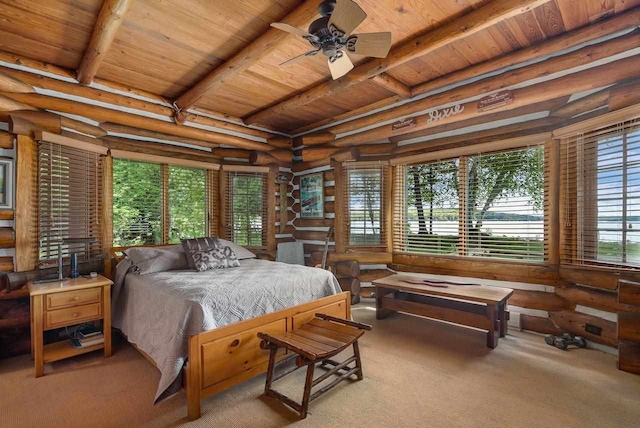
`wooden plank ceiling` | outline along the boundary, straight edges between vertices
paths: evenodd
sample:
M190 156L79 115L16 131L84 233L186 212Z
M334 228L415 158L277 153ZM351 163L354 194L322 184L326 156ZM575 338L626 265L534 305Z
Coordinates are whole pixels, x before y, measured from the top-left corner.
M112 43L101 63L95 77L159 95L169 100L175 100L266 32L271 22L280 21L307 2L295 0L135 0L125 15ZM463 38L390 70L387 75L410 87L540 42L603 18L640 5L640 0L552 0L533 10L503 21L489 28ZM72 70L79 68L102 6L103 0L0 0L0 49ZM239 117L245 117L310 89L330 78L325 58L320 55L280 68L280 63L309 49L307 42L293 36L286 36L269 52L247 68L225 80L197 101L196 106ZM392 31L394 48L492 2L488 0L356 0L369 16L356 32ZM305 106L261 119L260 124L286 133L394 96L393 92L369 80L352 86L339 94L317 100ZM367 60L353 56L356 65ZM320 1L310 0L313 6Z

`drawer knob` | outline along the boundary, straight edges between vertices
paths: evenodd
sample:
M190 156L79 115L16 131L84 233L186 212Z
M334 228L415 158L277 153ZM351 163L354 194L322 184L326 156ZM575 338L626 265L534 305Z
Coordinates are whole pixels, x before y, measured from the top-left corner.
M79 300L79 296L74 296L73 299L75 301Z
M77 318L79 315L80 314L76 312L75 314L74 312L72 316L75 318Z
M235 339L231 344L230 346L233 347L235 347L239 345L240 344L240 340L239 339Z

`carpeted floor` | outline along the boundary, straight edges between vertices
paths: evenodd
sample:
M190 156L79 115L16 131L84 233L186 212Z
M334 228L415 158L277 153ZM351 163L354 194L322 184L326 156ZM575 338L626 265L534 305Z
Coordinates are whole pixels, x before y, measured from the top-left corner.
M374 329L361 340L365 381L345 383L311 404L311 413L305 421L298 421L294 414L271 400L260 397L265 379L261 376L204 401L202 418L190 424L186 418L186 400L182 393L156 406L151 405L159 376L154 367L125 342L117 343L113 358L105 359L95 353L47 365L45 378L35 379L31 359L25 356L0 361L0 427L175 427L179 426L208 427L349 427L551 427L576 428L637 427L640 423L640 377L617 371L615 357L593 350L574 349L564 352L545 345L542 336L512 331L493 351L486 348L484 333L399 314L382 321L375 321L375 312L370 303L354 307L354 319L373 324ZM299 371L279 387L296 399L301 393L305 374Z

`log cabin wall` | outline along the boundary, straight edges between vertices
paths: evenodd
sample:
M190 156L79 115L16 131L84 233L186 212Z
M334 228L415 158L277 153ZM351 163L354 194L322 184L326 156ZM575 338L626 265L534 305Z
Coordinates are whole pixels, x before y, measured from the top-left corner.
M8 293L6 287L0 284L0 359L9 356L29 351L29 303L28 294L22 293ZM14 259L16 242L15 237L15 201L11 201L11 209L0 209L0 274L3 275L14 271ZM16 139L14 135L9 133L7 124L0 122L0 158L16 161Z
M418 123L425 131L413 129L405 135L394 136L386 131L390 126L375 128L374 116L383 122L393 117L385 112L360 120L361 124L355 125L351 122L336 126L334 134L320 131L294 139L294 181L297 190L300 176L320 171L333 178L332 182L325 179L325 195L331 195L327 201L328 213L323 221L296 219L296 239L305 243L305 256L311 266L321 261L321 238L331 226L339 227L340 222L335 220L346 208L336 196L341 192L336 176L336 163L330 161L334 155L347 153L351 160L412 158L430 152L437 154L439 150L452 150L470 144L486 144L496 140L525 137L542 131L549 133L568 123L576 123L600 115L604 111L619 111L640 101L632 90L633 85L624 81L637 74L614 76L630 62L621 58L607 64L559 77L553 82L532 84L530 93L541 92L569 84L569 91L584 88L586 82L594 88L577 97L556 102L554 96L564 97L561 89L530 108L518 109L512 114L494 113L494 119L502 123L494 128L477 127L480 121L470 118L451 121L435 127L436 131L428 131L427 120ZM559 257L563 238L559 231L560 179L557 171L545 181L549 187L548 214L556 226L544 230L548 235L547 263L533 264L460 257L445 257L392 253L373 256L355 251L345 252L338 242L330 242L329 261L354 260L359 262L363 280L388 275L385 266L395 270L440 275L479 278L481 283L517 289L510 303L514 316L512 321L522 329L543 333L558 333L566 331L581 335L614 354L618 345L618 318L638 312L638 307L618 302L618 282L620 278L636 282L640 275L627 269L601 268L560 264ZM558 145L549 138L547 148L551 168L558 169L560 160ZM536 110L552 110L548 118L519 122L519 114L527 115ZM624 38L602 43L607 49L619 42L622 49L626 42ZM462 129L459 136L437 138L456 129ZM374 127L372 131L357 131L358 126ZM599 90L600 84L616 85L611 89ZM402 112L411 113L418 108L401 107ZM336 137L340 132L349 132L349 137ZM466 110L475 108L474 103L467 103ZM476 131L464 133L466 125ZM365 264L373 261L381 263L375 266ZM612 53L603 51L604 58ZM447 93L448 100L456 96ZM633 115L619 120L633 119ZM520 78L527 73L517 73ZM351 149L339 149L349 145ZM421 107L430 107L426 102Z
M37 145L33 132L43 132L42 116L30 116L38 125L26 121L22 123L15 119L20 116L8 115L0 118L0 157L16 161L14 168L15 203L18 225L14 219L14 209L0 209L0 358L27 353L30 349L29 314L29 298L25 285L28 280L55 273L56 268L38 269L37 214L37 196L36 179ZM268 232L264 250L257 251L259 257L274 259L277 243L292 241L293 200L290 194L293 190L290 163L284 159L268 164L267 191ZM194 162L202 161L192 149L178 152L164 151L148 145L154 143L126 138L129 134L137 130L118 127L112 127L119 133L128 134L124 137L89 137L80 133L58 130L59 134L79 142L106 146L113 150L121 150L140 157L143 162L146 156L153 162L173 156L179 161ZM221 148L214 159L221 164L252 167L249 161L252 151L239 149ZM279 174L286 177L287 206L285 212L287 218L284 231L280 232L280 190L275 181ZM80 263L81 274L87 274L91 271L102 272L103 262ZM212 206L217 210L211 214L213 219L224 219L220 211L223 194L216 189L213 196L218 199ZM111 242L112 221L103 221L103 234L110 237L103 242ZM185 141L166 135L162 137L167 144L176 144L173 149L180 150L179 145ZM104 195L103 201L112 202L112 195ZM112 177L105 175L105 179L112 187ZM16 246L20 246L20 257L16 258ZM108 164L112 165L112 156L107 156ZM217 225L210 232L217 235ZM110 166L106 171L113 172ZM71 124L75 127L82 124ZM219 171L211 171L217 175Z
M72 8L75 23L59 18L56 8L31 2L27 7L8 6L14 20L0 20L0 34L8 40L0 54L0 117L25 136L38 129L98 143L112 149L205 162L263 165L279 164L286 169L291 159L291 136L296 142L298 162L290 169L294 179L317 169L325 172L326 218L313 222L300 219L295 180L287 190L286 210L281 189L271 191L268 227L275 226L277 233L269 236L269 252L278 243L293 239L304 241L309 260L316 258L327 227L334 224L340 236L342 210L334 162L419 156L425 152L550 131L566 124L638 103L640 1L496 0L485 6L451 1L449 14L418 3L398 8L393 0L359 1L375 19L368 23L374 31L392 31L393 45L388 59L360 60L348 78L331 81L324 63L299 62L287 68L278 66L288 55L289 40L268 25L282 18L302 28L318 16L311 2L268 8L274 14L264 18L253 2L244 2L247 10L230 25L214 21L223 15L179 17L160 7L149 20L145 2L135 2L125 19L101 32L100 1L92 9ZM603 332L592 340L610 345L614 310L630 310L612 303L618 278L632 273L561 266L553 257L543 266L490 261L348 250L338 238L332 246L331 263L357 261L362 282L388 273L384 267L506 281L519 290L514 301L522 310L522 325L532 330L563 328L582 333L586 324L597 323ZM492 111L479 111L478 98L511 89L514 101ZM26 256L15 263L33 268L33 243L15 240ZM211 53L210 44L198 39L217 27L216 37L229 38ZM240 40L224 29L247 27L247 37ZM175 37L174 28L193 28L196 36ZM427 23L415 9L422 7L436 13ZM390 124L411 117L406 128L394 129ZM23 31L34 22L48 23L32 31ZM106 43L99 56L90 48ZM458 105L453 116L443 110ZM376 29L376 21L390 27Z

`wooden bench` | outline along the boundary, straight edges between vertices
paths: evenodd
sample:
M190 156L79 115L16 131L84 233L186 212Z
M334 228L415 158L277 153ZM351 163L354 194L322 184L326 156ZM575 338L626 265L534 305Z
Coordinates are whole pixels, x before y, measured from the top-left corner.
M506 309L508 299L513 293L513 289L475 285L458 285L433 282L431 287L428 282L414 284L425 280L421 278L399 275L394 275L374 281L376 302L376 319L382 319L394 312L403 312L481 329L487 330L487 347L492 348L498 347L498 337L504 337L507 333L508 313Z
M363 374L358 343L358 339L364 334L364 330L371 330L371 326L322 314L316 314L313 319L294 330L281 334L274 334L258 333L258 337L262 339L261 348L270 350L270 355L265 388L265 395L274 398L299 412L301 418L306 418L309 403L333 388L342 381L356 375L358 380L363 380ZM271 388L273 382L287 375L304 366L308 367L302 403L297 402ZM330 358L351 346L353 347L353 356L341 362L336 362ZM276 365L277 353L281 347L294 354ZM328 371L317 378L313 378L315 365L319 362ZM312 389L333 375L338 377L312 394ZM348 366L353 362L355 366Z

